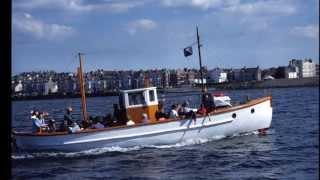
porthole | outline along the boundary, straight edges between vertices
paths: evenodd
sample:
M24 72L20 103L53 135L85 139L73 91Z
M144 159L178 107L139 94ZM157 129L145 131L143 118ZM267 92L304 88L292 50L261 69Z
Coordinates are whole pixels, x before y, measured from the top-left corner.
M251 110L252 115L255 111L255 109L253 107Z
M236 116L236 113L233 113L232 115L232 119L233 117L235 120Z

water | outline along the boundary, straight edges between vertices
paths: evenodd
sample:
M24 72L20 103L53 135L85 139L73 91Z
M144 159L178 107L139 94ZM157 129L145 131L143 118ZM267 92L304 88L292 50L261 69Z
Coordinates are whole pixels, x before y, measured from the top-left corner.
M310 87L308 88L293 88L262 90L249 90L223 91L234 100L243 102L245 95L249 94L251 98L259 97L271 93L273 97L272 105L274 109L272 125L267 135L260 135L255 132L244 135L225 138L218 138L214 141L203 140L186 142L182 144L175 144L163 146L120 148L119 147L96 149L86 151L70 153L52 152L48 153L44 152L38 153L12 152L12 178L17 179L135 179L257 179L319 179L319 88ZM57 120L62 118L64 108L69 105L73 106L79 117L80 99L65 99L63 100L45 100L13 102L12 111L12 124L17 128L30 128L30 122L27 118L32 107L47 111ZM91 115L104 115L110 111L112 104L117 101L117 97L97 97L88 99L88 110ZM170 94L159 95L167 105L177 102L182 102L187 99L192 106L199 102L199 94Z

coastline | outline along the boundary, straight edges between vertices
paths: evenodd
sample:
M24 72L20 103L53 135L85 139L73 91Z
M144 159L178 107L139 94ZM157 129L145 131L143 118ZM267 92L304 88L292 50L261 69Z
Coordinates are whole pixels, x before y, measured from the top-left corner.
M218 90L226 90L247 89L258 89L279 88L300 87L320 86L319 85L319 77L314 77L310 78L292 79L277 79L260 81L240 82L225 83L213 84L208 84L208 87L213 87L217 89Z
M308 87L319 86L319 77L313 77L315 78L292 79L278 79L261 81L241 82L224 83L208 84L208 87L211 91L212 89L219 90L230 90L253 89L260 89L279 88L302 87ZM43 96L45 95L31 96L20 96L11 97L12 101L35 100L59 99L72 98L81 98L81 94L70 94L66 95L60 94L54 94L50 95ZM201 89L198 87L190 87L186 88L182 87L178 88L166 88L168 89L159 88L159 93L192 93L201 92ZM105 92L107 93L91 94L86 94L87 97L99 97L114 96L118 96L119 92Z

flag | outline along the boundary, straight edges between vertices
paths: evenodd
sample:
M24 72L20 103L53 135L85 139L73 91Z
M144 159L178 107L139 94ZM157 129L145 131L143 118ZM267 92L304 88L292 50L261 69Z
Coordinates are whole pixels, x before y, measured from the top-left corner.
M190 46L185 48L184 49L184 55L185 57L189 56L193 54L192 47Z

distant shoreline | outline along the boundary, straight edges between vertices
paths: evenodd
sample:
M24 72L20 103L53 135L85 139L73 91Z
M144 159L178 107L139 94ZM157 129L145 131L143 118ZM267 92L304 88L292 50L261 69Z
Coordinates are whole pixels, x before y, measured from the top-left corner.
M278 79L259 81L241 82L227 83L213 84L209 84L208 87L213 87L219 90L226 90L247 89L259 89L280 88L301 87L319 86L319 77L314 77L310 78L292 79Z
M260 81L242 82L226 83L212 84L208 84L209 91L212 88L216 90L234 90L257 89L261 89L280 88L303 87L314 87L319 86L319 76L314 78L292 79L279 79ZM28 96L12 97L12 101L35 100L61 99L74 98L81 98L80 94L67 95L59 94L50 95ZM183 88L171 88L165 89L159 88L158 91L160 93L190 93L201 92L201 89L198 87L190 87L186 88L182 87ZM120 92L105 92L107 93L93 94L86 94L87 97L99 97L118 96Z

